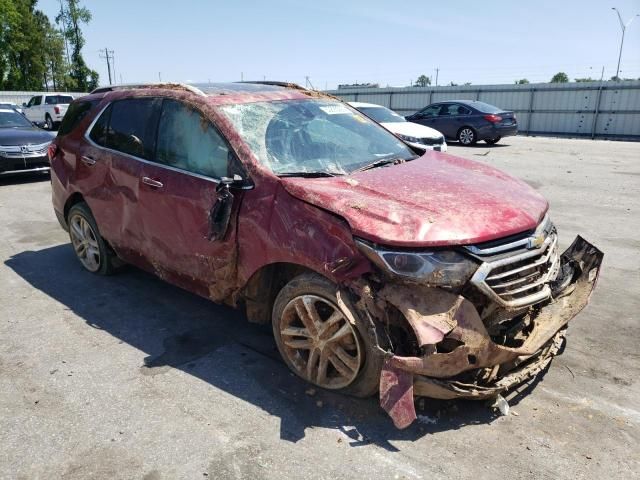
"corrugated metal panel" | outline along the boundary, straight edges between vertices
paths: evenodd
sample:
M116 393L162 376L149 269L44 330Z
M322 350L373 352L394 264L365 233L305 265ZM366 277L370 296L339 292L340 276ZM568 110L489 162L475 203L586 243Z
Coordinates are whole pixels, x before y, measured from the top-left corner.
M358 92L358 100L389 106L402 115L408 115L434 102L458 99L476 99L516 112L522 132L530 131L537 134L560 134L576 136L599 136L609 138L621 137L640 139L640 81L614 82L603 82L552 84L503 85L403 88L361 89L348 90L350 99ZM329 93L346 98L347 94L339 89ZM596 115L595 132L592 132Z

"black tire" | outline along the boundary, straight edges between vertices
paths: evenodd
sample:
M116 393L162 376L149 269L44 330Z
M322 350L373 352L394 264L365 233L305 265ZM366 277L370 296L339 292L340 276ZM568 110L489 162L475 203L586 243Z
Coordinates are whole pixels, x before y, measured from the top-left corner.
M459 129L457 135L457 139L460 144L467 146L474 145L477 141L477 134L473 128L466 126Z
M341 303L337 299L338 287L321 275L309 273L298 276L285 285L276 297L272 313L272 325L276 344L285 363L298 376L319 387L358 397L369 397L378 391L380 374L384 359L377 351L368 329L349 300L341 296ZM285 335L282 330L289 331L296 329L308 332L300 318L297 308L290 306L297 302L303 309L305 304L303 297L309 302L321 321L320 325L318 337L314 338L308 335ZM353 357L347 352L357 352L359 368L350 370L346 381L340 370L352 363ZM303 348L291 348L292 342L303 341L313 345L317 338L323 338L321 347ZM324 359L326 374L326 382L320 382L308 377L318 375ZM314 351L318 368L309 376L301 370L308 370L310 361ZM334 314L343 314L342 320L332 323L331 328L326 328ZM330 340L342 331L349 331L338 341ZM291 318L295 318L303 328L292 326ZM349 362L341 362L344 354L349 355ZM322 335L329 330L329 338ZM337 348L341 350L340 354L335 354ZM334 363L338 360L338 369ZM295 311L291 315L291 307ZM355 323L349 322L351 318Z
M501 137L498 137L494 139L485 139L485 142L489 145L494 145L500 141Z
M52 131L54 128L54 123L52 119L49 114L46 114L45 117L45 128L48 130Z
M81 202L72 206L68 212L67 219L71 244L78 259L83 267L90 272L101 275L109 275L115 272L120 263L115 253L102 237L91 211L86 203ZM83 260L78 243L77 227L82 221L86 222L90 228L91 233L85 236L92 239L97 247L97 255L90 255L88 252L90 245L84 245L85 253L85 257ZM92 261L86 260L90 257L94 260ZM95 268L92 267L95 262Z

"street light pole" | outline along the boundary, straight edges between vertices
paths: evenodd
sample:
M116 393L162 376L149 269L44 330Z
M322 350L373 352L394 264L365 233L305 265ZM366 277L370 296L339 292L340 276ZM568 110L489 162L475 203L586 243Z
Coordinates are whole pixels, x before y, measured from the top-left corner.
M626 24L625 24L619 11L616 7L612 7L612 10L615 10L618 16L622 32L621 42L620 44L619 55L615 79L619 79L619 73L620 69L621 57L623 47L626 28L631 24L635 17L640 16L637 14L631 17Z

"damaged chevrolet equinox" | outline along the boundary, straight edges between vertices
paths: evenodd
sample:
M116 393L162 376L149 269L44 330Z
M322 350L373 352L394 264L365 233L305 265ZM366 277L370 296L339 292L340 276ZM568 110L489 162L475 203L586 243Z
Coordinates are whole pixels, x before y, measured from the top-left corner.
M275 341L286 365L296 374L316 386L361 397L379 393L381 404L399 428L415 420L413 397L489 399L532 379L544 370L563 345L567 323L587 304L599 274L603 254L579 236L562 254L546 200L525 183L491 167L438 152L410 147L378 124L336 98L281 82L190 85L164 84L103 88L73 102L49 151L54 209L82 266L92 273L109 274L124 262L144 269L171 283L219 303L242 307L251 322L271 323Z

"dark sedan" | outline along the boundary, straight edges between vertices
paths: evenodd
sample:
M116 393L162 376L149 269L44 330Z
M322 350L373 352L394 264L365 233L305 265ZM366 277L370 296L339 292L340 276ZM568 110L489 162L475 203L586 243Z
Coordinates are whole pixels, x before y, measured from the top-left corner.
M5 108L0 108L0 176L17 173L40 171L49 171L49 163L47 155L48 148L53 138L52 134L37 128L22 115L13 109Z
M504 110L480 101L456 100L432 104L405 118L409 121L430 127L439 131L449 140L457 140L464 145L471 145L482 139L489 145L497 143L503 137L516 135L518 130L517 121L514 112Z

